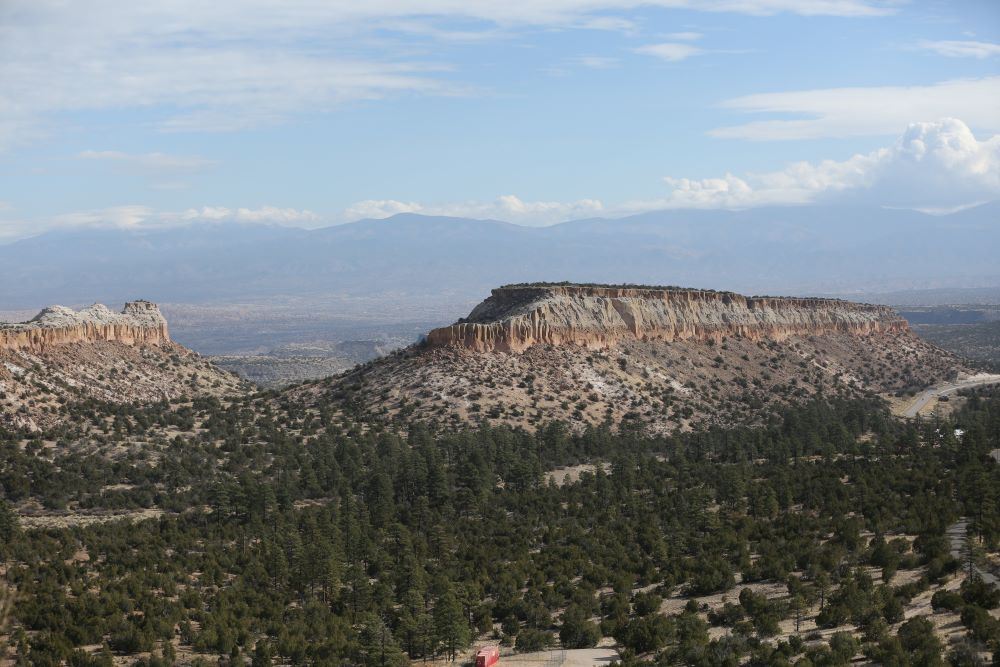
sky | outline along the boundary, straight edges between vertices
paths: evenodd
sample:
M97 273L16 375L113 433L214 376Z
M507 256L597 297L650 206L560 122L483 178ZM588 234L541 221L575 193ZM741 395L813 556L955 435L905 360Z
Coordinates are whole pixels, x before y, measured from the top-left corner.
M164 0L143 3L124 0L0 0L0 243L57 229L97 226L135 227L231 220L315 227L407 212L499 219L532 225L669 208L743 208L762 205L843 202L944 212L1000 198L1000 3L995 0L364 0Z

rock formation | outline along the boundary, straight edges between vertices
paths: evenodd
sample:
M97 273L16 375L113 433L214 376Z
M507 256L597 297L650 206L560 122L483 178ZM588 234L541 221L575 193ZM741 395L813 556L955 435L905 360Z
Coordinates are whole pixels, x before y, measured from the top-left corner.
M16 324L0 323L0 428L35 430L68 421L74 403L87 400L121 403L137 403L205 396L229 396L244 391L238 378L216 367L195 353L170 340L166 321L155 304L145 301L133 301L125 305L120 314L98 304L76 311L59 305L46 308L30 321Z
M77 311L58 305L45 308L34 318L28 322L15 324L0 324L0 350L21 350L38 353L54 346L72 343L117 342L129 345L160 345L170 343L167 322L155 304L140 300L126 303L121 313L115 313L102 304L95 304Z
M426 344L412 346L320 383L305 383L285 391L283 397L313 405L340 404L353 415L362 407L368 415L457 426L484 422L533 429L557 419L578 432L590 427L629 424L658 434L713 425L764 423L789 404L825 397L854 398L910 393L969 371L959 359L915 336L892 308L816 298L745 297L734 293L662 287L537 284L499 287L465 319L429 333Z
M536 344L575 345L595 350L611 348L623 340L697 341L720 340L724 337L781 341L793 336L838 333L857 335L908 332L908 323L889 307L817 298L749 297L733 293L689 289L566 285L522 285L494 289L491 296L474 309L468 317L452 325L430 331L427 341L431 347L455 346L478 351L522 352Z

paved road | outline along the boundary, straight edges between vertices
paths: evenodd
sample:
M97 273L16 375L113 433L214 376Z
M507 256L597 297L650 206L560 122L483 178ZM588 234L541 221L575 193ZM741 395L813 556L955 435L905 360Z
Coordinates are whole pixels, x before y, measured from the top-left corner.
M967 532L968 520L964 517L947 528L946 534L949 539L951 548L951 555L955 558L960 561L963 571L966 566L965 542L967 538ZM973 566L976 572L986 583L991 584L995 587L1000 587L1000 579L993 573L984 569L977 564Z
M980 374L967 379L953 383L942 384L929 388L918 394L903 412L903 416L910 418L916 417L921 409L938 397L953 393L959 390L990 384L1000 383L1000 375L990 374Z

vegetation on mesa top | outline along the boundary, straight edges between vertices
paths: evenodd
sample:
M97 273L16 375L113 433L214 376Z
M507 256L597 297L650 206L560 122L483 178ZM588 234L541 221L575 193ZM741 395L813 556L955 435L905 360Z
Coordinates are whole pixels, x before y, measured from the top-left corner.
M562 281L555 282L545 281L535 281L537 282L513 283L501 285L498 289L503 290L526 289L575 288L618 289L627 289L672 292L688 292L729 295L733 295L751 299L775 299L806 300L848 304L871 305L881 306L878 304L871 304L830 297L789 296L773 295L744 295L737 292L707 288L688 287L673 285L655 285L631 283L622 284Z
M499 289L540 289L556 287L612 288L617 289L639 289L673 291L717 292L717 290L696 288L677 286L653 285L630 283L623 283L619 284L563 281L538 281L532 282L503 284Z

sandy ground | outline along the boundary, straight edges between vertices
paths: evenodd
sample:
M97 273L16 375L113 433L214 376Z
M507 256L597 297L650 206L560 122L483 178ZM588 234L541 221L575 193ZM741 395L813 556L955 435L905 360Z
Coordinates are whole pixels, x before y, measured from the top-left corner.
M510 665L514 667L598 667L605 666L619 658L617 650L612 647L597 647L599 648L543 651L534 653L525 653L502 657L498 666Z
M611 473L611 464L606 462L597 464L582 464L574 466L562 467L549 471L545 475L545 482L553 481L557 486L561 486L579 481L581 474L585 472L594 473L599 465L607 475Z
M142 509L138 510L111 512L107 511L93 514L81 513L69 513L42 515L23 515L19 517L20 526L26 530L60 528L67 528L75 526L84 526L123 520L133 522L156 518L164 514L163 510L155 509Z

